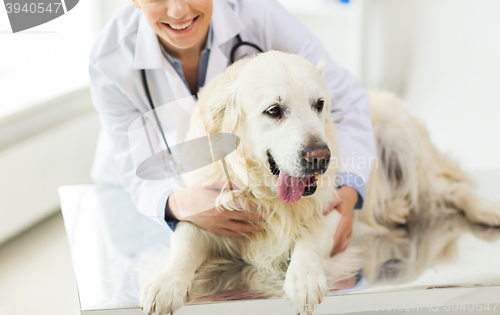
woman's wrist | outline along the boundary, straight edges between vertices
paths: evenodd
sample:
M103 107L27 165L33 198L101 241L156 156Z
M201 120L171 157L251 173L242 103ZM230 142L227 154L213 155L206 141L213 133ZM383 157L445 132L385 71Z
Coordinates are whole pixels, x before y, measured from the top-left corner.
M167 201L165 209L165 220L168 221L175 220L179 220L179 215L177 210L175 206L175 197L173 196L175 193L176 192L172 193L171 193L169 197L168 196Z
M344 200L345 201L349 204L350 208L352 208L353 209L357 202L359 197L358 191L354 188L349 186L342 186L338 189L343 191L342 192L341 194Z

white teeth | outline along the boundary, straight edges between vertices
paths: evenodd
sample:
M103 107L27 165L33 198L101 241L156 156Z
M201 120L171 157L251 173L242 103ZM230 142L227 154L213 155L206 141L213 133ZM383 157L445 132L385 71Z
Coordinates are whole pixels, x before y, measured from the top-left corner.
M191 25L193 23L194 19L184 24L180 25L174 25L168 24L172 29L177 30L181 30L185 29Z

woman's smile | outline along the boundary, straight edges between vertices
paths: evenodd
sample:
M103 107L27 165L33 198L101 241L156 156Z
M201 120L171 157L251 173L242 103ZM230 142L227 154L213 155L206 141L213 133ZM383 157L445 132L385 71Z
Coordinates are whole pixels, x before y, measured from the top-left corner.
M212 16L213 8L212 0L133 0L136 7L142 9L148 23L157 35L168 53L176 58L180 59L190 51L189 55L199 55L199 53L204 46L206 41L210 22Z
M180 22L170 23L161 23L165 26L171 31L176 34L180 34L185 33L192 29L196 23L197 19L198 19L199 15L194 18L189 20L185 20Z

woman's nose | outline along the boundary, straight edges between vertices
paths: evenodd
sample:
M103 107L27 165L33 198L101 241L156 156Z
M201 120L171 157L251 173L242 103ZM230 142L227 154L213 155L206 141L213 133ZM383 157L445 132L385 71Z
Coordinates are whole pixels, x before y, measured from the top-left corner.
M186 17L187 17L190 11L190 9L188 5L185 0L172 0L168 1L168 6L167 13L170 17L181 20Z

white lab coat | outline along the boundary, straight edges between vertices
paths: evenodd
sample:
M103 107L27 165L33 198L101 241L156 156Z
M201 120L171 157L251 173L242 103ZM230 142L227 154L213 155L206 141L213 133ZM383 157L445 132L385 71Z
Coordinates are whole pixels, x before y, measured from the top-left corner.
M130 4L116 14L97 40L91 53L89 70L93 103L99 113L102 126L91 177L98 186L122 186L129 194L133 203L139 212L166 226L164 215L166 201L172 190L168 181L143 180L136 176L131 156L127 131L132 122L150 109L141 80L139 69L146 69L153 102L157 106L186 97L191 94L177 73L162 54L157 36L148 24L141 10ZM352 75L338 66L330 59L320 41L275 0L213 0L213 45L210 51L206 82L221 72L228 66L230 50L236 42L235 35L240 34L243 40L258 44L264 51L277 50L298 54L316 64L322 59L326 60L324 76L327 84L335 99L332 110L337 127L337 150L340 158L349 159L339 164L339 172L358 174L368 180L371 164L359 169L356 165L360 159L371 161L375 155L375 147L369 109L369 97Z

